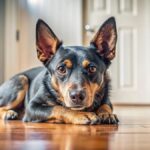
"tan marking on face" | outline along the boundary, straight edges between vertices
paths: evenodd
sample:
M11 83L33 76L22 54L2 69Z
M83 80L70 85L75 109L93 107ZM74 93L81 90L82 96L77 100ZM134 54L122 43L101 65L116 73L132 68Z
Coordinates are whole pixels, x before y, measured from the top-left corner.
M70 83L69 83L65 85L60 85L60 91L62 94L64 98L65 105L68 107L72 107L71 109L76 110L81 110L85 108L90 107L93 103L95 96L96 92L100 91L103 85L104 76L102 76L102 80L100 84L94 83L87 83L85 82L83 86L84 87L80 87L81 90L83 88L85 91L87 95L86 96L86 100L84 102L83 107L79 108L74 108L73 109L73 105L69 96L69 90L73 90L74 88L78 88L74 84Z
M85 83L84 87L88 90L85 92L89 95L86 96L88 96L87 103L87 107L90 107L93 103L95 96L96 92L100 91L102 87L104 78L102 75L102 80L100 84L94 83L89 82L91 83Z
M87 60L84 60L82 63L83 68L89 67L87 66L91 63Z
M72 68L72 64L73 65L70 59L66 59L64 62L64 63L67 67L68 68Z
M4 119L7 112L7 111L15 109L23 102L26 94L26 92L28 89L28 78L26 76L22 75L20 75L19 78L21 83L23 87L23 89L18 92L17 95L16 99L15 99L10 103L6 106L0 108L0 118Z
M83 107L79 108L71 108L74 110L81 110L87 107L90 107L93 103L94 98L95 94L100 88L100 87L99 85L95 83L91 83L89 84L85 83L83 87L86 91L87 96L84 104ZM60 85L60 91L62 94L64 98L64 101L67 107L72 107L72 104L69 96L69 92L68 91L73 88L72 85L73 84L68 84L66 85Z
M51 83L53 88L57 91L59 91L59 88L58 83L55 76L52 76L51 79Z
M62 94L63 95L65 104L67 107L71 107L72 103L70 98L69 95L69 90L72 90L77 88L77 85L72 83L68 83L65 85L60 85L60 91Z
M59 88L60 92L62 95L64 101L67 106L68 100L68 93L69 87L68 89L67 85L60 85Z
M89 83L91 84L86 84L85 86L87 90L87 95L88 93L87 97L88 95L87 103L87 107L90 107L93 103L96 92L100 89L100 86L96 83Z

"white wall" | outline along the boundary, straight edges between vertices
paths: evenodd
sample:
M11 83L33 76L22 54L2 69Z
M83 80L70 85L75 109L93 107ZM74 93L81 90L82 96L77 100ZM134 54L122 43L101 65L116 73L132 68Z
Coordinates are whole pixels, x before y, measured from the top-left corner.
M14 74L21 71L41 64L38 60L36 55L35 36L35 30L36 22L38 18L42 18L46 22L47 22L52 29L59 38L63 41L65 45L82 45L82 0L40 0L34 1L35 3L31 0L6 0L6 32L5 36L6 42L5 41L6 49L6 55L5 60L6 64L5 73L5 79L7 79ZM18 28L20 31L20 40L16 42L15 33ZM11 49L9 49L9 45L11 45Z
M5 0L0 0L0 85L4 79L4 29L5 25L4 24L4 13L5 9L4 11Z

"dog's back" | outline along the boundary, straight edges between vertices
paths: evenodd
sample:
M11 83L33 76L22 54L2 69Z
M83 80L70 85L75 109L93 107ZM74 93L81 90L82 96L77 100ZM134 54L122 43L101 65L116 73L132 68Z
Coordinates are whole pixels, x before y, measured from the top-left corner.
M14 76L9 80L3 83L0 87L0 107L5 107L9 104L10 106L11 102L13 102L17 97L18 91L20 91L25 87L23 86L28 86L28 89L25 90L29 90L29 89L32 84L32 83L36 77L37 76L41 73L39 72L44 72L46 69L43 67L36 67L38 68L33 68L26 71L20 73ZM25 98L25 94L24 93L23 99ZM1 108L0 109L1 111Z

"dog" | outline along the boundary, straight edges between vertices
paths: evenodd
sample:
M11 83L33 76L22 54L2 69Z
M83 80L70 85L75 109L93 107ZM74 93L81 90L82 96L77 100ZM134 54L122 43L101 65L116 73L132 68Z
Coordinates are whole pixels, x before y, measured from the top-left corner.
M79 46L64 46L61 41L44 21L40 19L37 21L36 28L36 38L37 56L44 66L31 69L13 76L11 79L3 83L0 87L0 118L7 120L21 119L25 122L45 122L56 123L79 124L118 124L119 121L116 115L112 113L113 109L109 96L110 86L110 79L107 71L111 63L111 60L115 57L117 37L116 23L114 17L111 17L104 22L90 43L89 47Z

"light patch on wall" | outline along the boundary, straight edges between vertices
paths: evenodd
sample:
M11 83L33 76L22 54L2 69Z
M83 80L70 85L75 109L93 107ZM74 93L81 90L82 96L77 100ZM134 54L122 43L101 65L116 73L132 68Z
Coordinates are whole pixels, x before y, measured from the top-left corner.
M27 0L26 3L27 1L26 5L27 3L27 8L29 13L31 14L29 15L36 17L34 16L39 16L38 12L40 12L40 11L43 6L44 0ZM21 0L23 1L25 0Z
M38 2L38 0L28 0L28 4L32 5L36 5Z
M41 6L43 4L43 0L27 0L28 6L31 7Z

